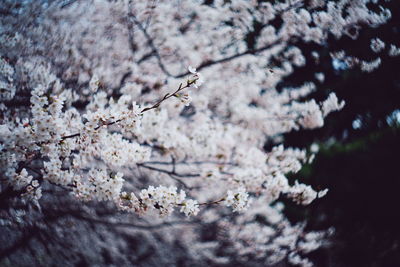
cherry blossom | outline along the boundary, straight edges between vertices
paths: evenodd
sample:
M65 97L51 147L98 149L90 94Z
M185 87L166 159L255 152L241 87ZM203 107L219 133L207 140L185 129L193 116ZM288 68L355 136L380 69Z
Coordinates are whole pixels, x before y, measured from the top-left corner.
M289 198L298 204L307 205L326 194L328 189L317 191L308 185L290 181L289 174L297 175L303 164L311 162L318 149L313 146L310 150L285 147L281 144L285 133L323 127L328 114L342 110L345 103L332 92L323 102L308 98L310 94L319 89L325 78L322 72L315 73L316 82L304 80L301 85L281 87L282 81L309 63L303 45L325 46L330 37L357 39L360 27L376 27L385 23L391 18L391 11L369 0L313 1L174 1L159 1L152 7L148 1L71 1L66 5L56 1L34 8L37 3L21 3L15 15L0 18L1 33L0 40L0 139L2 182L1 190L13 197L32 200L39 205L48 188L56 188L74 196L76 201L109 203L121 213L137 213L143 216L157 215L157 219L192 217L205 222L212 222L222 230L218 236L220 242L230 244L238 257L254 256L266 264L274 264L286 258L293 264L308 266L312 264L304 255L320 247L329 231L306 233L304 224L293 225L284 217L279 197ZM227 258L217 254L217 244L200 241L194 228L178 235L194 257L203 257L218 263L227 263ZM376 70L382 62L380 57L367 61L352 56L340 49L329 52L338 69L359 68L366 73ZM382 53L387 45L389 56L400 55L398 47L375 38L369 44L374 53ZM316 62L321 58L316 50L310 56ZM268 225L255 220L260 216L266 219ZM272 143L272 149L265 149L265 143ZM230 221L224 219L229 211L232 217ZM370 5L378 5L377 9L369 9ZM28 12L38 12L37 17Z

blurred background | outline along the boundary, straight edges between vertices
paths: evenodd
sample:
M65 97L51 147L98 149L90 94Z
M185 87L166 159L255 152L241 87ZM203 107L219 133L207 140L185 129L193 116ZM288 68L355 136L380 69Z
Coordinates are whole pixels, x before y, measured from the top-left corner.
M392 19L384 26L374 29L361 29L359 39L355 40L346 37L339 41L332 38L325 47L311 47L305 44L303 50L319 51L321 56L318 62L299 69L284 84L296 84L304 79L312 79L314 74L320 72L325 73L325 81L311 97L322 100L329 92L335 91L339 99L346 100L346 105L342 111L330 115L325 122L325 126L317 130L294 132L285 135L285 145L289 146L309 148L315 141L319 146L319 152L314 162L310 165L305 165L299 174L291 177L310 184L316 188L329 188L329 193L322 199L305 208L300 208L291 202L283 199L286 205L285 213L293 222L307 220L309 229L325 229L332 226L336 229L330 247L313 253L311 258L320 266L400 266L400 218L399 214L400 194L399 158L400 142L400 58L387 57L382 52L382 65L373 73L364 73L358 70L348 68L345 62L332 61L328 51L344 49L347 54L368 60L373 60L369 45L372 38L378 37L385 42L400 43L400 5L398 0L387 4L392 11ZM306 62L312 62L311 53Z

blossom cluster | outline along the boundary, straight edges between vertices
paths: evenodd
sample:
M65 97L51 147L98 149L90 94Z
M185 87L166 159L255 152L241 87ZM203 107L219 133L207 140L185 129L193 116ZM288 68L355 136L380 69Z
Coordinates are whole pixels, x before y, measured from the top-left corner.
M234 191L229 190L226 197L224 201L225 202L227 206L232 206L234 212L235 211L242 211L246 209L249 203L248 197L249 197L244 188L240 188Z
M304 226L292 226L272 204L283 195L304 206L326 194L327 190L317 191L307 184L291 183L288 174L297 174L303 165L312 161L315 152L281 146L284 132L321 128L329 113L341 110L345 103L332 93L322 102L306 98L324 82L324 72L314 73L318 84L308 81L296 86L281 86L283 80L308 63L301 44L324 46L331 36L357 38L359 27L366 25L376 27L390 20L390 10L381 7L373 11L368 8L377 1L360 0L322 1L228 1L160 1L152 8L147 1L74 1L61 7L57 1L43 8L39 16L32 16L21 9L15 17L7 16L0 18L0 111L0 167L5 185L24 196L39 200L45 187L59 187L83 201L108 201L123 211L142 214L153 212L161 216L180 216L176 210L188 216L197 216L206 221L222 217L227 208L233 210L235 220L217 222L228 227L225 239L240 240L233 245L240 256L254 253L259 257L267 257L267 264L273 264L286 257L293 263L307 266L309 262L297 253L302 250L305 254L320 246L323 234L311 233L303 238ZM374 71L381 63L380 57L367 62L340 51L332 51L331 56L339 66L359 66L364 71ZM374 53L387 53L391 56L400 56L399 47L374 38L369 45ZM255 219L259 215L265 217L274 227L260 224ZM317 61L320 55L315 50L311 57ZM264 149L267 142L273 144L271 149ZM196 234L190 233L186 239L192 240ZM217 257L214 249L207 257Z

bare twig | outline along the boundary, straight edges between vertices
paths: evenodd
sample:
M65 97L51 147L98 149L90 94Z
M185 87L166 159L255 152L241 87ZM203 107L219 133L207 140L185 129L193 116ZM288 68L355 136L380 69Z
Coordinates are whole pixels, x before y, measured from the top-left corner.
M149 169L150 170L156 171L170 175L182 178L193 177L199 177L202 175L195 173L178 173L175 171L171 171L160 168L155 167L151 166L141 163L137 163L137 166Z
M130 12L128 15L129 17L129 19L133 20L133 21L143 33L147 41L147 43L150 47L152 50L152 51L158 62L158 64L161 69L167 76L171 77L173 76L166 68L162 61L161 55L159 54L158 50L154 44L152 37L148 34L147 29L139 22L134 14Z
M189 162L185 161L181 161L179 162L175 162L174 164L177 165L203 165L207 164L224 165L237 166L237 164L231 162L227 162L209 161L195 161ZM144 164L149 164L166 165L170 165L172 164L171 162L157 161L147 161L149 162L144 162Z

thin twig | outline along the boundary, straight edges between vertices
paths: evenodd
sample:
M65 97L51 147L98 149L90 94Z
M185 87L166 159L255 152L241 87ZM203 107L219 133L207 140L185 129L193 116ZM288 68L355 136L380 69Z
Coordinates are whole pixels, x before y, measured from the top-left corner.
M152 37L149 35L145 27L139 22L134 14L130 12L128 15L130 20L131 18L133 21L139 28L143 33L146 39L147 39L147 43L150 47L154 53L154 55L156 58L158 62L158 64L161 69L167 76L172 77L174 76L166 69L166 68L162 61L161 56L158 51L158 50L154 44Z
M237 164L229 162L208 161L195 161L189 162L185 161L182 161L178 162L173 163L176 165L203 165L207 164L224 165L237 166ZM146 161L148 162L144 162L144 164L151 164L166 165L170 165L172 164L171 162L157 161Z
M137 163L137 166L149 169L150 170L161 172L166 174L174 176L183 178L188 177L199 177L202 175L195 173L196 174L190 173L183 173L185 174L178 173L174 171L171 171L155 167L146 165L142 163Z
M172 93L167 93L164 97L151 106L143 109L140 113L141 115L145 112L159 107L161 103L168 99L172 97L178 97L177 93L189 87L197 81L195 80L188 80L185 86L181 85L183 84L181 83L176 91L171 94ZM103 126L109 126L117 123L122 121L123 119L124 118L113 121L101 124L94 128L94 130L98 130L99 129ZM73 134L61 137L61 141L67 139L77 137L81 135L81 133L77 133Z

